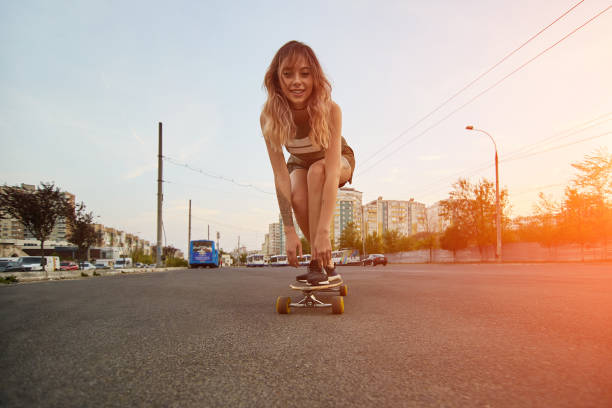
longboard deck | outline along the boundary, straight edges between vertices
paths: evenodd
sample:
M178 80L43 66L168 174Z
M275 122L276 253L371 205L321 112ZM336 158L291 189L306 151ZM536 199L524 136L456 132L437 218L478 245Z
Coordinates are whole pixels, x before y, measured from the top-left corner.
M291 289L305 291L314 291L334 288L343 285L344 283L342 279L341 279L329 284L325 285L308 285L307 283L297 282L289 285Z

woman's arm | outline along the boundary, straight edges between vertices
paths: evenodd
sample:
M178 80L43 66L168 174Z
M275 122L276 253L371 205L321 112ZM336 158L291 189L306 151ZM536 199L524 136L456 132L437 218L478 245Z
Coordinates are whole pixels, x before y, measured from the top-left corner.
M275 150L266 139L266 145L270 161L273 169L276 192L279 208L283 222L286 239L286 247L288 263L296 268L299 264L297 257L302 255L302 251L301 242L298 237L293 222L293 214L291 200L291 183L288 170L282 150ZM263 132L264 124L264 120L262 116L260 122Z
M335 208L341 167L341 143L342 113L340 107L336 104L332 102L330 117L331 132L329 144L325 157L325 182L323 188L320 215L314 241L314 245L317 256L321 261L323 266L328 265L331 261L330 225Z

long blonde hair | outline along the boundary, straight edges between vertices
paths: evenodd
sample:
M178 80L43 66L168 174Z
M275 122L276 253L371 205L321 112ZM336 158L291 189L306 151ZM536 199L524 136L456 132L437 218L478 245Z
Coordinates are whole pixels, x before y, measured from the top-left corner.
M313 79L313 91L308 101L307 110L311 129L310 138L313 145L321 145L325 150L328 146L331 132L330 125L328 121L331 108L331 85L326 77L314 52L308 45L297 41L289 41L278 50L266 72L264 79L264 86L269 94L262 110L263 124L263 136L274 149L280 150L290 138L294 137L297 129L291 111L289 104L282 92L278 74L279 68L283 60L294 61L299 57L304 57L310 68Z

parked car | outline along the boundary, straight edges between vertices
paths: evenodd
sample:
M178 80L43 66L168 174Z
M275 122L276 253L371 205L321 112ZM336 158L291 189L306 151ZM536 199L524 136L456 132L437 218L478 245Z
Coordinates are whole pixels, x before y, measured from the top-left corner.
M60 261L60 270L63 271L77 270L79 269L77 264L73 262L66 261L62 261L61 263Z
M0 272L3 272L5 268L6 268L9 266L9 262L14 264L16 262L8 259L0 259Z
M381 264L386 267L388 260L385 255L379 254L372 254L362 261L363 266L371 265L369 266L375 266Z
M27 269L17 261L6 261L2 260L4 261L0 261L0 272L14 272L30 270L29 267Z
M139 262L134 264L135 268L144 268L145 266L145 265Z
M96 269L96 267L92 264L90 262L84 261L86 262L81 262L79 265L79 269L86 270Z
M111 268L107 265L103 263L98 263L94 264L94 266L96 269L109 269Z

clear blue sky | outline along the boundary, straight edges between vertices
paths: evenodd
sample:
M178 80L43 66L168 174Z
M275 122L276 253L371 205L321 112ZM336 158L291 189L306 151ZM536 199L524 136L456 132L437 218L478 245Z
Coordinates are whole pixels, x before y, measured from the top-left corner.
M428 205L445 198L459 176L494 179L492 142L483 134L463 130L470 123L494 135L502 161L500 167L501 186L508 187L514 215L529 214L540 190L559 199L574 172L570 165L601 146L612 146L612 106L612 9L463 108L458 108L610 5L609 1L587 0L481 80L404 135L400 135L461 88L565 12L579 1L447 1L424 2L392 1L312 1L308 2L246 1L152 1L25 1L0 3L0 34L3 38L0 56L0 133L2 149L0 184L52 182L77 196L105 225L135 233L155 243L156 234L157 123L164 123L164 155L199 170L259 188L243 187L164 161L164 216L167 244L186 249L188 199L193 201L193 237L205 237L210 223L211 235L220 230L222 248L232 250L240 239L250 249L259 249L269 224L278 220L272 175L257 119L265 97L261 79L274 53L286 41L297 39L314 48L333 85L332 97L343 109L343 133L356 152L357 169L353 187L364 193L364 202L377 198L405 200L413 198ZM504 155L549 137L540 150L576 143L529 157L503 162ZM603 116L588 129L577 126Z

